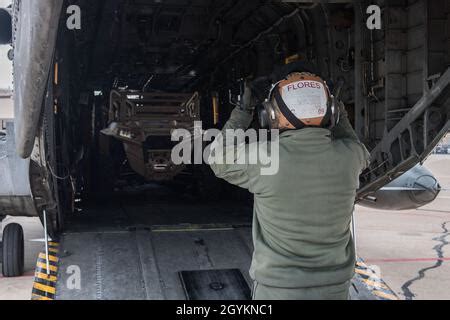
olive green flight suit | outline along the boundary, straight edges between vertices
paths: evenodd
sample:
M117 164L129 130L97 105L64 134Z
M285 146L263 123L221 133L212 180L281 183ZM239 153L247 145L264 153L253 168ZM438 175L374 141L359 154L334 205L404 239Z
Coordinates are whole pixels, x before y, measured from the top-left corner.
M260 162L253 164L243 161L258 152L258 148L272 150L268 144L260 142L235 145L222 139L216 139L211 146L213 150L209 159L211 167L217 177L224 179L230 183L249 190L254 196L254 208L253 231L254 252L250 275L255 282L254 299L296 299L347 299L350 281L354 274L355 260L355 250L350 227L356 192L359 187L359 176L369 163L369 154L363 144L361 144L350 124L343 104L340 122L332 131L320 128L306 128L299 130L288 130L279 135L279 171L273 175L261 175L261 169L265 166ZM233 112L224 129L247 129L252 121L252 115L237 108ZM214 164L213 161L225 156L233 150L234 162L226 164Z

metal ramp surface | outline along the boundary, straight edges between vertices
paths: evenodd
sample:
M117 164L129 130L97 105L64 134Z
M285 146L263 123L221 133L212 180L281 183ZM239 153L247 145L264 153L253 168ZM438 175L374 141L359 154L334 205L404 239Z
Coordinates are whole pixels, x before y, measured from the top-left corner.
M57 292L47 297L63 300L186 300L190 297L186 290L186 286L180 274L192 271L208 271L239 270L249 289L253 286L248 271L250 267L253 249L251 231L251 208L239 206L213 206L205 204L185 203L182 207L177 204L162 203L144 204L135 201L131 206L112 202L108 204L89 209L96 213L82 216L70 222L71 229L62 236L58 245L57 264L52 262L56 267L57 280L47 285L55 287L50 292ZM352 300L396 299L384 283L373 274L367 266L360 261L351 291ZM214 281L209 285L217 290L210 299L218 299L230 296L230 291L224 290L221 296L221 281ZM170 224L166 222L183 221L187 219L193 223ZM239 284L235 290L248 290L238 280ZM40 269L39 274L45 274L45 270ZM216 224L206 223L217 220ZM39 280L41 290L43 281ZM199 284L205 281L197 279Z
M247 272L250 267L251 255L248 233L247 229L216 228L208 230L197 230L193 229L188 231L176 230L138 230L130 232L113 232L66 234L61 243L62 249L69 254L60 260L60 270L66 270L71 266L76 265L81 270L81 290L71 290L67 288L66 283L70 275L61 272L57 287L56 299L125 300L129 299L172 300L182 300L187 299L178 273L185 271L202 270L239 269L249 285L251 283Z
M179 276L180 272L195 270L208 270L239 269L250 288L252 287L248 272L251 260L251 228L216 228L203 230L140 230L125 232L82 233L66 234L61 243L61 253L59 269L59 278L56 288L56 299L67 300L186 300L187 296ZM364 282L360 272L356 274L351 291L352 300L396 299L391 292L382 289L386 286L380 283L371 289ZM81 277L80 288L71 288L67 284L72 276L64 271L73 269L73 265L79 268Z

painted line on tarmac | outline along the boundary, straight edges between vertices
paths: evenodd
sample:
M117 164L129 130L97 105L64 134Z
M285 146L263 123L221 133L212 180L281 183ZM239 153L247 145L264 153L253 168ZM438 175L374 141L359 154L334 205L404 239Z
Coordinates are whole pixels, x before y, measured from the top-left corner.
M418 262L435 262L440 261L444 262L446 261L450 261L450 258L401 258L399 259L374 259L366 260L366 263L372 263L370 264L379 263L399 263Z
M366 286L366 287L377 300L400 300L397 296L387 284L383 281L374 268L366 264L362 259L358 259L355 270L356 276L362 284Z

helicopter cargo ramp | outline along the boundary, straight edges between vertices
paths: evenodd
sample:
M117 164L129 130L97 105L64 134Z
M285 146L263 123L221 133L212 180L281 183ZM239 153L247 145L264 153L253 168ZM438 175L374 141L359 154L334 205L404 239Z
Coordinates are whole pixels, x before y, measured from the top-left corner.
M62 235L60 242L50 242L50 267L51 278L47 276L45 253L39 256L32 299L67 300L251 300L252 282L248 273L250 266L253 248L251 233L251 207L214 205L214 204L136 203L129 205L112 201L108 205L93 207L70 223L70 229ZM351 289L351 298L357 300L397 300L396 296L371 268L359 259Z

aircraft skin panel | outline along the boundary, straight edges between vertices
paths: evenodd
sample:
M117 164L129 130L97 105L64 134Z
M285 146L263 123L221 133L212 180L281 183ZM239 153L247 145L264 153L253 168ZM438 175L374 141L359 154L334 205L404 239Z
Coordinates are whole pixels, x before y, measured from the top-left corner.
M44 1L24 0L14 1L13 15L17 15L18 21L13 32L14 36L14 91L16 134L16 145L18 154L23 158L27 158L31 155L41 115L42 105L56 41L59 21L63 0L48 0Z
M38 216L31 196L4 196L0 195L0 211L2 214L1 218L5 216L16 216L33 217Z
M0 188L0 212L2 216L10 215L11 216L36 216L37 214L32 200L28 173L30 160L21 159L16 153L14 137L14 123L9 121L6 125L6 135L3 140L0 140L0 175L1 179Z
M6 126L6 135L5 137L6 141L2 142L0 140L0 175L2 178L2 183L0 183L0 196L14 195L15 196L29 196L31 195L28 177L29 161L20 158L15 151L14 130L14 122L8 122Z

